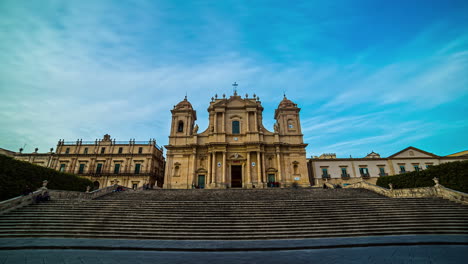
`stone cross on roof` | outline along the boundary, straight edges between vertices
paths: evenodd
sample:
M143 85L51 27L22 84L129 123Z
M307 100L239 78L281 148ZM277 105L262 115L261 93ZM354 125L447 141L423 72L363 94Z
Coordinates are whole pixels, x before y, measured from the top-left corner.
M238 85L235 81L232 85L234 90L234 94L236 97L237 93L237 87Z

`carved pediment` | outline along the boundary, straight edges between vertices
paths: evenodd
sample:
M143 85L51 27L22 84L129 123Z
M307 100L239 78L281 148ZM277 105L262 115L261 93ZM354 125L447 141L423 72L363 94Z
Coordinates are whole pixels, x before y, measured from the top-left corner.
M234 154L230 156L229 155L229 159L234 160L241 160L245 159L243 156L237 153Z
M414 147L409 147L405 149L390 156L389 158L438 158L438 156L434 154L430 153Z
M235 114L233 115L232 115L228 118L231 119L236 119L234 118L242 119L242 116Z

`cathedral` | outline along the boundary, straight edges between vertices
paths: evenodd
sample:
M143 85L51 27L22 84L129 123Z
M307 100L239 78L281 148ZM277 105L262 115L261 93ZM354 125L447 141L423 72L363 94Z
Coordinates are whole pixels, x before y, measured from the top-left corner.
M197 115L191 104L186 98L171 109L172 117L169 144L165 146L167 151L164 188L175 189L207 188L212 189L237 188L266 188L273 187L310 186L307 166L305 146L299 116L300 108L285 96L276 109L274 117L276 121L272 132L263 127L262 117L263 108L257 95L240 97L235 90L233 95L228 98L223 94L223 98L213 97L208 108L209 116L209 125L205 131L200 131L195 123Z

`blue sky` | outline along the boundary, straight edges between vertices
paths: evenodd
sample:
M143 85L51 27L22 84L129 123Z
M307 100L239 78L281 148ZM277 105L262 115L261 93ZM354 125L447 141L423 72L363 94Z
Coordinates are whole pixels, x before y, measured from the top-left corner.
M90 1L1 0L0 5L0 147L15 150L26 144L25 152L38 147L41 153L56 145L58 139L73 140L93 140L107 133L118 140L157 138L159 146L167 144L170 124L170 109L187 95L197 112L201 132L207 127L207 107L213 94L231 94L233 81L239 82L239 93L258 94L264 107L264 126L271 130L274 122L273 114L284 92L301 107L301 120L308 156L331 152L341 157L361 157L372 151L388 156L410 145L441 155L468 149L468 1L187 1Z

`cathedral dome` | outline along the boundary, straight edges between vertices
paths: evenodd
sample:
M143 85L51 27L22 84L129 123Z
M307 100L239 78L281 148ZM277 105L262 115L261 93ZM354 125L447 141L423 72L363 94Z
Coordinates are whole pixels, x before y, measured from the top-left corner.
M189 109L191 110L193 109L192 105L187 99L187 97L185 97L185 99L177 104L175 107L176 110L185 110Z
M294 103L290 100L286 98L286 97L285 95L283 99L280 103L278 107L278 109L281 108L293 108L297 107L297 104Z

